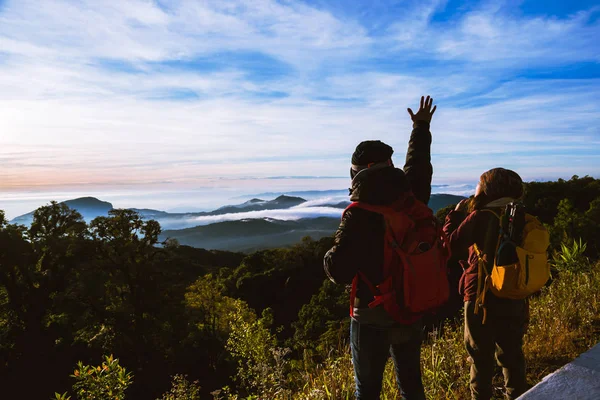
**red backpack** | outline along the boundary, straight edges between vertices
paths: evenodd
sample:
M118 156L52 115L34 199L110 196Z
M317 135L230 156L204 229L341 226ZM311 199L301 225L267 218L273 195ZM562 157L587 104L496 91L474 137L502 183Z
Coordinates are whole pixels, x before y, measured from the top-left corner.
M360 208L383 215L386 227L384 237L383 280L375 287L360 270L353 280L350 301L350 313L353 317L355 298L359 279L364 280L375 298L368 306L372 308L382 304L384 308L393 319L401 323L408 324L415 322L425 313L434 310L446 302L449 296L449 285L446 265L450 255L447 239L432 211L427 205L415 199L411 206L398 209L387 206L378 206L357 202L350 204L343 213L352 208Z

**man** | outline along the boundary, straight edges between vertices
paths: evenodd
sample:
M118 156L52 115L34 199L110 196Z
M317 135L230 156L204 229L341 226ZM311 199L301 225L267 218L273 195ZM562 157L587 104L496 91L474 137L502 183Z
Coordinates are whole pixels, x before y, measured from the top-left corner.
M350 336L356 387L356 399L379 399L385 364L390 353L395 364L395 369L400 391L406 400L425 400L425 395L421 378L420 361L420 351L422 336L422 324L420 320L410 325L404 325L397 322L380 306L369 308L369 303L375 298L364 280L359 280L354 305ZM377 206L397 204L405 199L411 192L417 200L427 204L431 193L432 166L430 159L431 134L429 130L431 119L436 109L431 107L434 99L421 97L420 108L416 114L409 108L409 113L413 122L413 129L409 142L404 170L394 168L391 158L394 149L380 141L366 141L359 144L352 156L352 167L350 172L352 179L351 200ZM359 271L375 285L382 281L384 238L385 227L382 214L358 208L351 208L345 212L335 238L335 244L326 255L324 261L326 273L333 282L350 284Z

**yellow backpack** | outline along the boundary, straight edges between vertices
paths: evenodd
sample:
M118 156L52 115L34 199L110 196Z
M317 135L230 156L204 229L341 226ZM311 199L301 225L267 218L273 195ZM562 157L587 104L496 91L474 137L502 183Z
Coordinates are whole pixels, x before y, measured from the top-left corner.
M475 312L477 315L479 307L484 309L483 323L485 323L486 316L485 307L485 294L489 289L496 297L514 299L524 299L528 296L540 290L546 283L550 277L550 267L548 261L547 250L550 244L548 231L536 217L524 213L524 226L522 232L522 239L520 243L513 243L518 257L518 261L503 265L497 265L497 255L501 245L506 242L506 234L501 227L492 270L488 270L483 252L474 244L474 248L479 260L477 298L475 304ZM490 210L482 210L492 212L501 222L507 211L501 216Z

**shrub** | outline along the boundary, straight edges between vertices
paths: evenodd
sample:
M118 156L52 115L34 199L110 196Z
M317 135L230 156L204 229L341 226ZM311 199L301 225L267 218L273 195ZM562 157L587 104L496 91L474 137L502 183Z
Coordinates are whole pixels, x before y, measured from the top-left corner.
M132 382L132 374L119 364L119 360L110 355L104 357L104 360L100 366L96 366L84 365L80 360L72 376L76 381L73 387L78 400L104 400L108 399L115 400L125 400L125 391ZM69 400L70 398L66 393L62 394L55 393L55 399L60 400Z
M172 381L172 387L170 391L164 394L161 398L156 400L200 400L200 387L197 381L190 383L184 375L174 375Z
M242 388L252 392L259 392L271 399L288 392L285 387L285 382L288 363L286 357L291 349L277 347L277 341L275 335L270 332L269 326L273 319L271 309L264 310L261 318L250 321L245 318L246 312L243 308L235 313L231 325L231 331L226 348L238 363L237 374L235 378Z
M587 272L589 271L592 265L589 260L585 255L587 247L587 243L582 242L581 238L578 240L573 240L571 244L561 243L560 247L560 251L554 253L552 264L553 266L559 273L568 271L576 273Z

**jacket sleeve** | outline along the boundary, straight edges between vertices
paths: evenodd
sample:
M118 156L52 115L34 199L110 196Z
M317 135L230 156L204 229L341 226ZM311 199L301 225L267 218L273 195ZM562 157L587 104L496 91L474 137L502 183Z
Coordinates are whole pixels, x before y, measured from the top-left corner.
M474 212L465 217L465 213L458 211L451 211L446 218L446 221L443 229L449 239L452 254L457 254L462 253L476 242L476 235L475 235L478 212Z
M429 129L430 125L428 122L418 121L413 124L413 130L410 137L404 168L404 172L415 197L423 203L428 204L431 193L431 183L433 172L433 168L431 162L431 145L432 137Z
M336 283L350 284L357 273L361 264L361 260L364 255L364 246L368 238L366 236L367 232L364 228L368 214L363 210L354 208L346 211L339 227L335 234L334 245L326 254L324 258L324 268L326 273L330 280Z

